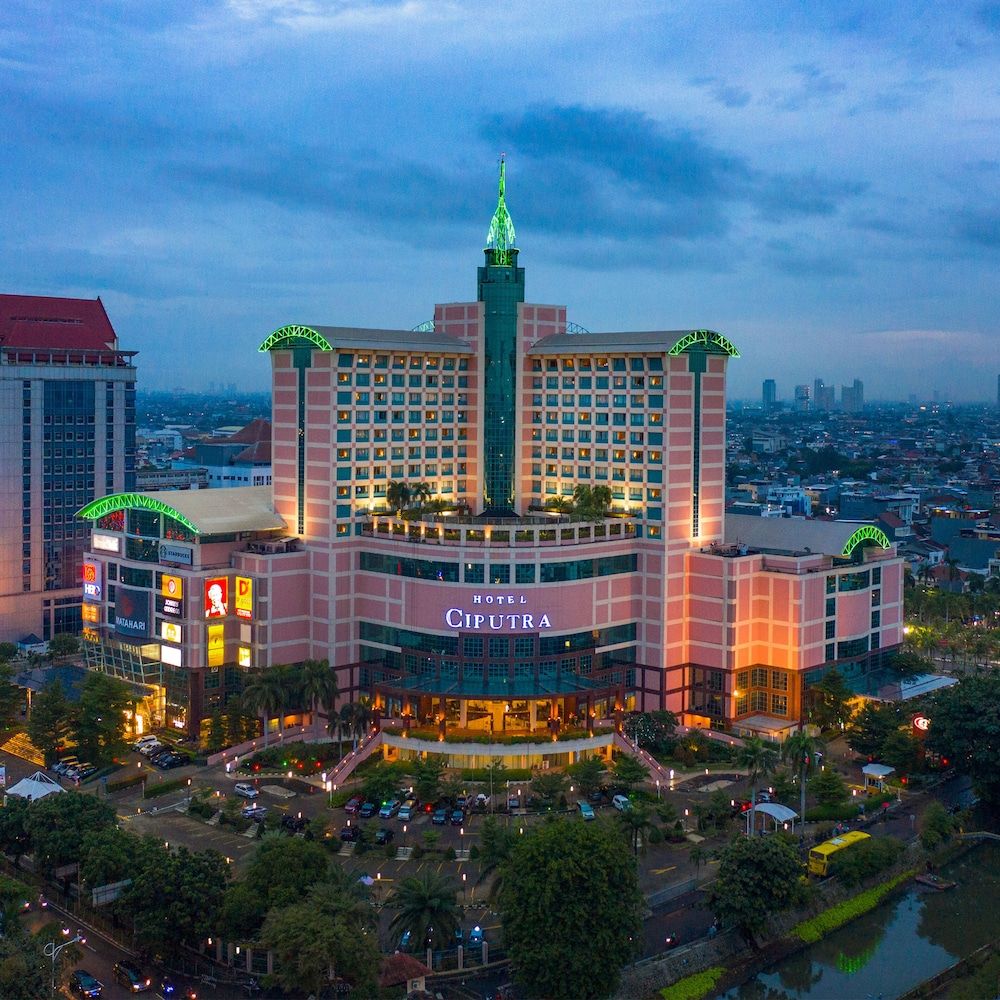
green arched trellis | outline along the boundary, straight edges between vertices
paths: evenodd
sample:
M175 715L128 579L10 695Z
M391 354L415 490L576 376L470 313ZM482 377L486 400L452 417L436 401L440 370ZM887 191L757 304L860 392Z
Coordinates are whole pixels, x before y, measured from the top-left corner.
M857 546L867 541L871 541L883 548L889 548L892 542L883 531L873 525L864 525L853 532L846 542L842 551L843 557L850 557Z
M110 513L132 509L146 509L167 515L196 534L200 534L200 529L183 514L169 505L140 493L130 492L107 496L92 502L77 512L76 516L82 518L96 520Z
M329 351L333 349L329 341L315 330L311 328L299 325L286 325L273 332L259 347L259 352L267 352L272 350L285 349L309 345L324 351Z
M714 331L706 330L696 330L687 334L676 342L668 351L669 355L676 356L695 346L700 346L714 353L723 353L733 357L740 357L740 353L733 343L722 335Z

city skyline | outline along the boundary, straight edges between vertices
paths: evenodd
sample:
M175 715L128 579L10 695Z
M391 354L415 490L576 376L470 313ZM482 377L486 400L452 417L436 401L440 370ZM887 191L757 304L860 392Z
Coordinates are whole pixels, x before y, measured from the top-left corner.
M959 402L994 400L998 339L992 291L1000 231L995 150L1000 5L978 3L886 9L868 5L785 4L759 11L723 2L667 13L643 4L546 8L508 3L503 22L462 4L234 0L186 11L166 4L123 9L103 3L82 12L14 3L0 17L0 75L8 100L0 118L12 139L1 171L0 202L7 224L0 261L6 293L101 297L122 339L139 351L139 386L152 390L224 380L251 392L267 388L267 362L252 350L268 332L287 322L393 327L425 321L425 288L439 301L463 301L472 292L463 262L482 249L498 153L508 153L508 196L535 301L575 303L571 320L594 331L708 327L725 333L744 354L732 370L731 396L759 400L762 379L776 378L780 397L818 374L832 386L863 379L871 399L939 396ZM177 357L197 357L195 371L177 366Z

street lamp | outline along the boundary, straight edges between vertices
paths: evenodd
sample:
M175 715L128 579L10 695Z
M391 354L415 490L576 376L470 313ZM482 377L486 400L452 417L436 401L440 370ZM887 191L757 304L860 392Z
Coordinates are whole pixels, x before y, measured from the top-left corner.
M44 956L51 958L51 989L54 994L56 989L55 982L55 975L56 961L60 953L67 947L76 943L85 943L86 939L78 929L76 935L72 938L61 944L57 945L56 941L52 941L46 944L43 949Z
M464 825L460 829L460 850L464 855Z

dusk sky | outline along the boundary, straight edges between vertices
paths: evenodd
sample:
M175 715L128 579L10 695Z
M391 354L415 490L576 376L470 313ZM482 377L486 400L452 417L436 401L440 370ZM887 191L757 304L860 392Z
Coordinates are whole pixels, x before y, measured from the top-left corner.
M102 297L124 348L138 350L140 389L203 388L213 381L264 390L271 373L259 342L285 322L406 329L432 317L434 302L475 300L476 274L495 202L498 155L508 154L508 197L531 302L567 304L570 319L593 331L712 328L734 340L744 356L731 364L730 395L759 399L761 378L774 377L784 399L798 382L864 380L868 399L931 395L965 401L995 399L1000 354L1000 3L952 2L603 2L392 0L231 0L220 2L6 0L0 12L0 292Z

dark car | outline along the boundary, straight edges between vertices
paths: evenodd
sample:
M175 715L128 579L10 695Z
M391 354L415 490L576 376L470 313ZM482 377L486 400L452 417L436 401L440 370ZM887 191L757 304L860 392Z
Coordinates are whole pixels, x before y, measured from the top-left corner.
M152 980L129 962L117 962L113 968L113 974L118 982L124 986L132 993L144 992L150 989Z
M103 985L92 975L84 969L78 969L73 972L69 980L69 987L72 992L82 997L99 998L103 996Z
M362 818L370 818L375 815L378 809L376 803L369 801L364 802L359 811L359 816Z
M257 822L263 822L267 815L267 807L253 804L248 804L242 808L241 813L242 817Z
M358 796L352 796L346 803L344 807L346 813L353 814L359 810L363 803L362 797Z
M456 809L451 812L450 819L451 825L456 826L462 826L465 821L465 813L460 809Z
M359 840L360 834L360 828L358 827L345 826L340 831L339 837L342 842L355 842Z
M437 825L445 825L448 820L448 810L442 807L434 811L432 815L432 824Z
M189 758L184 755L175 753L171 753L157 759L154 763L159 769L167 770L182 766L189 763Z
M388 845L394 838L394 831L384 827L378 830L375 837L376 844L381 845Z
M285 829L293 833L297 833L303 831L309 822L303 817L299 816L283 815L281 822L281 826Z

